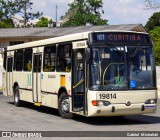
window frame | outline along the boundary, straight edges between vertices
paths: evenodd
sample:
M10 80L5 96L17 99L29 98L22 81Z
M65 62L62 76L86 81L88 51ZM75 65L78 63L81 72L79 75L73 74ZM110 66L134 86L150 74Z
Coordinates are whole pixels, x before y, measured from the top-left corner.
M63 44L58 44L57 47L57 56L56 65L57 63L56 68L57 72L71 72L72 66L72 46L73 48L72 43L65 43ZM63 63L63 64L62 63L63 59L64 57L65 59L68 58L69 59L70 57L70 63L69 67L70 67L67 71L67 66L68 65ZM65 57L67 56L63 57L64 53L66 55L64 48L65 46L69 46L69 50L68 53L69 51L69 56ZM66 66L63 67L65 68L60 68L61 63L62 64L62 65L67 65ZM62 52L60 52L60 49L64 51ZM61 57L61 61L60 63L60 59ZM63 54L62 56L60 55ZM65 63L67 63L66 61Z
M53 44L53 45L46 46L44 47L43 62L43 72L55 72L56 68L56 64L57 60L56 62L57 54L57 46ZM47 49L50 49L50 52L47 52ZM54 56L53 57L50 55L54 54ZM47 55L48 53L48 58L46 57ZM46 63L47 61L47 65ZM53 66L52 64L53 62ZM51 64L48 64L49 63Z
M4 51L3 56L3 67L5 71L7 70L6 68L7 64L6 66L7 58L7 51Z
M32 71L32 68L33 66L32 65L33 65L32 58L33 57L33 49L32 48L28 48L23 51L23 69L25 72L31 72ZM26 51L30 51L31 50L31 52L28 53L26 53ZM31 61L29 62L29 61ZM30 65L31 64L31 66ZM30 59L29 59L30 58ZM31 62L31 63L30 62ZM31 67L31 68L30 68Z
M23 71L23 65L24 65L24 50L23 49L17 50L14 52L14 71ZM21 51L22 54L20 55L19 56L22 56L19 58L17 54L18 54L18 52L20 52ZM21 62L20 68L18 68L18 64L19 62ZM18 63L17 63L18 62Z

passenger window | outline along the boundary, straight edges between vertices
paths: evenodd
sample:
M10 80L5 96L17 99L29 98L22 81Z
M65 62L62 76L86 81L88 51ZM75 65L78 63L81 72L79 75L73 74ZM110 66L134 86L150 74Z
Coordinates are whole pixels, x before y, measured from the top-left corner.
M5 50L3 58L3 67L6 71L6 62L7 56L7 52Z
M45 47L44 50L44 55L43 70L45 72L51 72L55 71L56 59L55 60L56 56L56 46L48 46L50 47Z
M11 57L7 59L7 72L12 72L12 70L13 58Z
M22 71L23 67L23 50L17 50L17 53L15 50L14 61L14 69L17 71Z
M57 71L70 72L71 70L71 48L72 48L71 44L67 44L65 45L59 45L58 47L58 51L57 55L58 53L57 58L58 56L57 61Z
M26 49L24 52L24 71L31 71L32 69L32 49Z

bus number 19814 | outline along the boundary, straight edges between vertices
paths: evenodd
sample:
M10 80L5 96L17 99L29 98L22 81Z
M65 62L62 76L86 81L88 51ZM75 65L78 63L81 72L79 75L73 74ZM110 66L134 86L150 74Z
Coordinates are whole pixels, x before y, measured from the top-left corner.
M104 94L99 94L101 100L102 99L116 99L117 98L116 93L111 94L113 93L109 94L109 93L106 94L102 93Z

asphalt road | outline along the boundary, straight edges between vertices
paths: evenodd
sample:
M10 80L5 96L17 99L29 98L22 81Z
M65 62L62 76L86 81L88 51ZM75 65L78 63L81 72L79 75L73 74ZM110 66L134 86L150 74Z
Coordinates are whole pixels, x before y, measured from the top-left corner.
M60 117L58 111L54 109L45 107L38 107L34 106L31 104L24 105L23 107L15 107L13 103L13 99L10 97L6 97L1 94L0 95L0 131L54 131L106 131L156 131L160 131L160 98L158 101L158 108L157 113L153 114L140 115L124 117L125 118L117 117L106 117L90 118L79 116L75 119L64 119Z
M91 140L96 140L99 135L98 140L105 140L103 139L111 140L115 140L115 139L119 140L124 139L122 140L134 139L132 140L139 139L150 139L150 137L124 137L120 136L119 138L114 136L118 135L122 132L115 133L118 131L129 131L133 132L138 131L160 131L160 102L160 98L158 101L158 109L155 114L151 114L131 116L125 117L104 117L90 118L79 116L75 119L64 119L59 116L58 110L46 107L37 107L31 104L27 104L21 107L14 106L13 99L10 97L6 97L0 94L0 131L24 131L24 133L28 131L50 131L53 136L53 131L60 131L57 136L52 137L48 137L48 132L46 137L39 139L60 140L76 140L83 139L88 140L93 139ZM77 137L70 137L70 132L72 136L75 132L73 131L88 131L86 135L90 134L90 137L85 137L83 132ZM108 132L106 137L105 132L112 131L111 134L115 137L108 137ZM64 137L63 133L61 138L62 131L67 131L65 136L69 137ZM23 139L15 137L11 139ZM1 138L7 140L12 138ZM36 138L27 138L30 139L38 139ZM158 134L160 138L160 132ZM127 133L123 135L129 135ZM104 134L103 138L101 134ZM159 139L158 137L153 139ZM100 131L103 133L96 132Z

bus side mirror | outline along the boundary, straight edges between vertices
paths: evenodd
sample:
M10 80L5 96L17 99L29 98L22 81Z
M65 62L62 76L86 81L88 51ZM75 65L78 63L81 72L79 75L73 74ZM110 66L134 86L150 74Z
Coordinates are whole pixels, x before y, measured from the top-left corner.
M90 61L91 57L91 49L90 48L86 48L85 50L86 62L88 63Z

